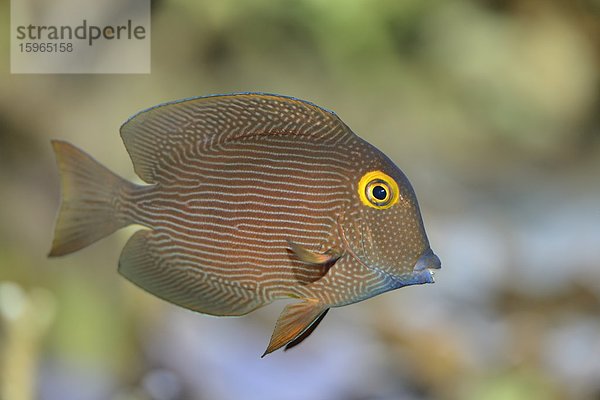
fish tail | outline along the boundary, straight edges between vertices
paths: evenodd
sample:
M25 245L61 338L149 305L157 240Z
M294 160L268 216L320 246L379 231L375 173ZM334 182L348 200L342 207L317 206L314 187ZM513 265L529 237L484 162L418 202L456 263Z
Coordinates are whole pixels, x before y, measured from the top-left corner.
M80 149L66 142L54 140L52 142L60 174L62 193L61 205L56 222L53 242L49 256L60 256L68 254L83 248L119 229L132 223L121 210L123 202L122 193L131 189L135 189L135 185L117 176Z

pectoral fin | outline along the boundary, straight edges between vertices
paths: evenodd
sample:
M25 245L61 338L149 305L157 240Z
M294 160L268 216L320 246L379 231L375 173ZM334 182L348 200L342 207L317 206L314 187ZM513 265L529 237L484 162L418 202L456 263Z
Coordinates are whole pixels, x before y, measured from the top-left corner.
M288 241L290 248L295 255L301 260L307 263L316 264L331 264L339 258L339 256L326 254L321 254L313 252L295 243Z
M301 302L287 305L281 314L277 322L269 344L265 352L262 357L288 344L292 347L299 343L313 331L312 326L320 321L329 308L327 306L315 300L306 300ZM309 333L304 335L307 331Z
M294 264L294 273L297 280L304 285L312 283L322 278L336 262L340 258L340 254L334 250L330 250L325 253L317 253L309 250L302 246L292 242L288 241L290 256Z

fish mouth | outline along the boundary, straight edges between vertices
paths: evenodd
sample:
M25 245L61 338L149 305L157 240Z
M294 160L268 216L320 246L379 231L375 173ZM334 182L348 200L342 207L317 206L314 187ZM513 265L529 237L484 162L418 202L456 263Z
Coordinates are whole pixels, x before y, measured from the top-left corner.
M432 283L434 280L435 275L434 270L441 268L441 262L437 255L434 254L432 250L428 247L417 260L413 269L414 272L420 272L426 270L428 271L431 277Z
M348 241L338 215L338 227L344 250L362 266L379 274L391 282L388 290L410 285L430 283L435 283L433 270L441 268L441 261L433 252L429 247L425 250L417 260L413 268L412 272L396 275L386 271L386 269L376 265L367 262L353 250ZM363 247L363 257L366 252L364 242L362 239L362 231L359 230Z

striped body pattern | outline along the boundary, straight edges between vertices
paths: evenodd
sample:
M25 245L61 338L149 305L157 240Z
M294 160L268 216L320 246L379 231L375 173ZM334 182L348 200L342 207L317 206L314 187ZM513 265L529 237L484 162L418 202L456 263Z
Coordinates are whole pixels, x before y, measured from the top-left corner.
M123 180L68 143L53 141L61 174L63 195L51 257L76 251L130 223L144 226L128 240L119 262L119 273L152 294L189 309L212 315L242 315L278 299L295 298L300 300L287 306L278 320L266 354L284 346L293 347L310 334L331 307L350 304L402 286L434 282L431 270L440 267L439 259L430 250L414 192L407 178L383 153L354 134L335 114L306 101L270 94L246 93L195 98L163 104L138 113L123 125L120 132L137 174L148 185L137 185Z

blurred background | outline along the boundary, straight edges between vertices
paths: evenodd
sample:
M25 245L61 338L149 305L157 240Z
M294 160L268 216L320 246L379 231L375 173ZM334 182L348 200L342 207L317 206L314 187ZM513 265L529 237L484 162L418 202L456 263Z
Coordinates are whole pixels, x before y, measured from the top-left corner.
M600 0L402 0L319 0L253 1L165 0L152 2L152 73L148 75L10 75L7 57L0 64L0 398L4 400L289 399L335 400L448 399L600 399ZM444 264L435 284L404 288L330 313L313 336L297 348L260 359L282 305L276 303L242 318L213 318L180 309L143 292L116 273L119 254L131 230L122 231L78 253L59 259L47 259L59 197L59 182L49 139L58 138L77 144L118 174L136 181L132 166L118 133L119 125L138 110L172 99L235 91L263 91L292 95L334 110L358 134L384 151L408 174L418 195L431 245ZM9 26L9 1L1 0L0 26ZM2 54L9 54L8 29L3 29L0 39Z

